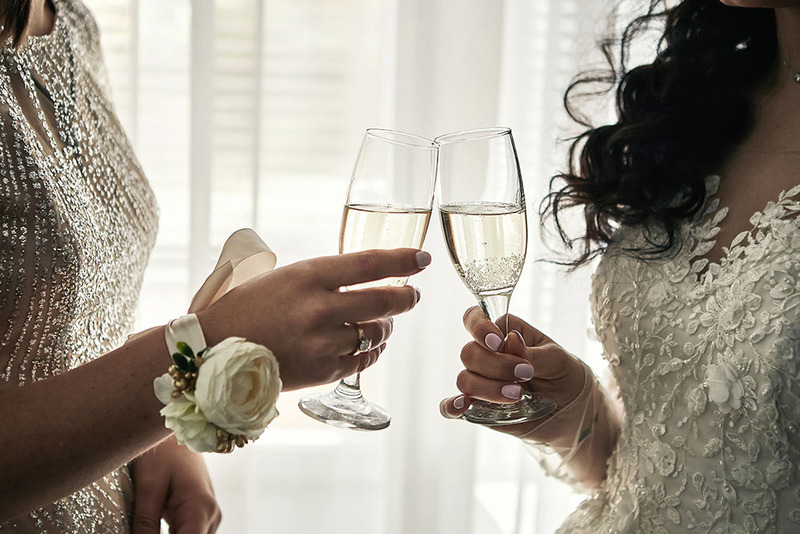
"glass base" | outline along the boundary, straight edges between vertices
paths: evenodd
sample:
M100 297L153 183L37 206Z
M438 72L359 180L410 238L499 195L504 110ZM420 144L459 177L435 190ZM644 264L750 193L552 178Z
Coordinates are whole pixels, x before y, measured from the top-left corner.
M319 421L335 427L368 431L385 429L390 425L391 417L389 413L381 407L364 399L359 390L342 382L333 391L324 394L302 397L298 403L299 408L307 415Z
M516 424L534 420L553 413L557 407L556 403L552 399L539 395L534 395L526 393L520 400L512 404L491 403L474 399L461 417L469 422L489 426L499 426Z

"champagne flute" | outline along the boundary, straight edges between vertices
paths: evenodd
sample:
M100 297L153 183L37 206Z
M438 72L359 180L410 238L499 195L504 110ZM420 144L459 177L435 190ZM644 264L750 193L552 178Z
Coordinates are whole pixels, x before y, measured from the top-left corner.
M439 146L438 180L439 194L439 207L444 235L452 263L463 282L476 297L486 317L508 332L508 311L511 295L520 277L526 256L527 240L527 225L525 199L516 151L510 128L487 128L447 134L434 139ZM505 404L474 400L462 417L468 421L488 425L514 424L535 419L552 413L557 406L553 400L536 394L524 393L520 400L512 404Z
M420 248L424 240L431 216L438 150L434 142L423 137L385 129L368 129L361 146L350 181L340 229L339 253L345 253L371 249L384 249L405 247ZM328 393L302 397L299 402L300 409L310 417L334 426L362 430L379 430L389 426L392 417L386 410L364 398L360 388L360 373L340 381L334 390ZM355 286L347 289L386 285L401 286L406 283L407 277L380 280Z

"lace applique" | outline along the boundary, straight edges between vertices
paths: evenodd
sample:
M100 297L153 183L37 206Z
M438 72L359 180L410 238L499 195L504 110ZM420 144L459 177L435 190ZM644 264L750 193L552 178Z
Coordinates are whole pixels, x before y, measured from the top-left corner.
M592 301L595 325L617 383L626 416L604 487L570 517L559 532L675 533L682 532L741 533L778 533L800 530L800 481L796 467L800 462L800 439L796 436L800 419L800 327L797 310L800 303L800 220L794 216L800 209L800 185L785 192L750 219L753 228L738 235L717 263L702 257L711 250L727 211L714 196L720 178L707 179L708 201L694 222L686 226L684 246L672 259L642 263L621 250L641 242L641 235L633 228L620 229L594 275Z

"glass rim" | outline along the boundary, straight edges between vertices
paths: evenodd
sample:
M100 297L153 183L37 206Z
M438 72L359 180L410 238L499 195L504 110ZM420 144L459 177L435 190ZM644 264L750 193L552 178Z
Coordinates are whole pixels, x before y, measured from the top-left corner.
M434 143L441 145L456 142L481 140L504 135L511 135L511 129L507 127L489 127L482 128L463 130L449 133L438 136L434 139Z
M396 130L381 128L369 128L365 130L367 136L377 138L394 144L418 148L437 149L437 144L433 140L418 135Z

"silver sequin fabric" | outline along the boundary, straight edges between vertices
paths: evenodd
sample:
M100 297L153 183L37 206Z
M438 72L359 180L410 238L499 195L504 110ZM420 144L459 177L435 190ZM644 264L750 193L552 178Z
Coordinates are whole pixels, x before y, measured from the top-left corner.
M158 222L156 202L112 105L95 22L86 7L78 0L54 0L55 26L49 35L32 38L19 50L6 46L0 52L0 316L0 378L6 387L23 387L73 369L120 346L131 331L144 271L155 240ZM1 524L0 532L29 533L128 533L132 516L132 482L127 466L122 466L89 486L45 507Z

